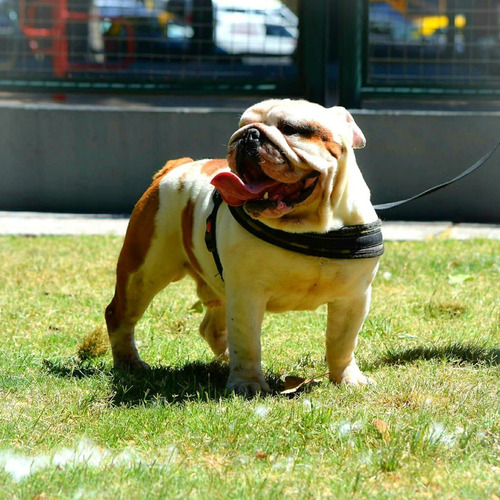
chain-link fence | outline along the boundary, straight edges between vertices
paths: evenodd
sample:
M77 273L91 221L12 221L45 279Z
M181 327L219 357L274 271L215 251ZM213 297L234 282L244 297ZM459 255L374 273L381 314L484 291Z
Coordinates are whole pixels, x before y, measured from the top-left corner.
M294 58L299 37L298 17L294 11L278 0L254 0L248 3L234 0L0 0L0 84L23 87L37 87L120 88L149 90L174 89L193 91L210 88L221 90L230 86L243 91L247 88L273 90L283 83L292 88L297 79L297 68Z
M67 90L96 90L185 93L252 93L298 95L324 102L327 94L334 94L340 72L340 101L349 106L358 105L360 93L438 92L500 95L500 0L255 0L248 2L241 0L0 0L0 89Z
M485 88L500 88L500 2L496 0L396 0L387 2L371 1L369 9L366 85L401 85L435 87Z

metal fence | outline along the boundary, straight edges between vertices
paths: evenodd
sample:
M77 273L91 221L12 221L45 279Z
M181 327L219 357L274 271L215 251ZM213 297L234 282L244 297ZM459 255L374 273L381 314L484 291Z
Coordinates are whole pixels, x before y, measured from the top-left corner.
M239 92L249 89L273 92L285 81L288 87L295 88L298 77L295 55L299 36L298 18L295 12L278 0L254 0L248 3L235 0L0 0L0 86L24 88L75 88L79 89L174 90L190 91L231 88Z
M500 2L496 0L447 0L447 1L372 2L370 6L367 51L367 84L384 85L407 84L411 85L463 87L500 87Z
M347 107L360 107L365 98L384 95L393 97L427 95L499 98L500 94L500 2L496 0L352 0L340 3L340 47L339 55L340 77L339 85L340 101Z
M375 94L435 94L500 95L500 0L299 0L158 0L0 0L0 89L125 91L186 93L229 92L236 94L253 93L299 95L322 102L339 87L340 101L347 106L359 106L364 96Z

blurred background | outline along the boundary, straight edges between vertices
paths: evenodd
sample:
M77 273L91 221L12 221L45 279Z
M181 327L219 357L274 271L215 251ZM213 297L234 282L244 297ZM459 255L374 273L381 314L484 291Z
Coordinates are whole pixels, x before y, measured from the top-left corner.
M403 97L407 94L498 97L500 84L500 2L496 0L308 0L253 0L249 2L242 0L0 0L0 90L133 93L245 95L272 94L303 96L325 104L332 104L340 100L348 107L360 107L363 101L382 96Z

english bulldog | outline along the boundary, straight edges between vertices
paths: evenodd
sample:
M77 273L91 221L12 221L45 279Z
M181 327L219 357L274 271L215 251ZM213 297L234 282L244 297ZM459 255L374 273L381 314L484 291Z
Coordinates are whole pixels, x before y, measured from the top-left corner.
M370 192L357 165L353 149L365 147L365 138L349 113L342 107L327 108L302 100L272 100L257 103L243 113L236 131L229 140L227 158L194 161L190 158L171 160L154 176L152 183L133 210L117 265L115 294L105 313L115 369L147 369L148 365L140 359L134 340L135 326L156 294L170 283L189 275L195 280L199 297L207 310L198 330L216 356L228 360L230 369L227 387L241 394L251 395L270 391L261 367L261 325L265 313L295 310L313 310L326 303L328 307L326 334L326 357L330 380L337 383L363 385L372 382L357 366L354 355L359 332L369 309L372 282L377 271L380 251L353 257L311 255L269 243L240 224L231 212L236 209L248 219L272 231L309 241L326 234L344 234L343 230L370 227L377 224L377 216L370 200ZM220 270L206 244L207 220L214 210L214 186L223 199L213 219Z

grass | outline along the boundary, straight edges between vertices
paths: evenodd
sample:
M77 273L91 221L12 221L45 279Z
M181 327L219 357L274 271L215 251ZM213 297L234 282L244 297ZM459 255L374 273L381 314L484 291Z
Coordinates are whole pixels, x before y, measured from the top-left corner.
M113 373L110 355L100 341L104 332L103 310L112 296L115 263L122 240L111 237L57 237L29 238L1 237L0 242L0 316L3 332L0 358L0 498L228 498L276 498L287 495L299 498L482 498L498 500L500 494L499 361L499 242L481 240L463 241L389 242L374 287L372 308L356 352L362 369L379 382L376 387L361 388L339 387L324 381L307 385L295 395L279 395L286 374L309 378L326 372L323 335L327 310L266 316L262 349L266 374L275 394L250 401L224 391L227 367L212 360L208 347L196 332L201 316L193 285L187 280L174 284L158 296L140 324L137 336L142 357L154 368L145 376L120 375Z

